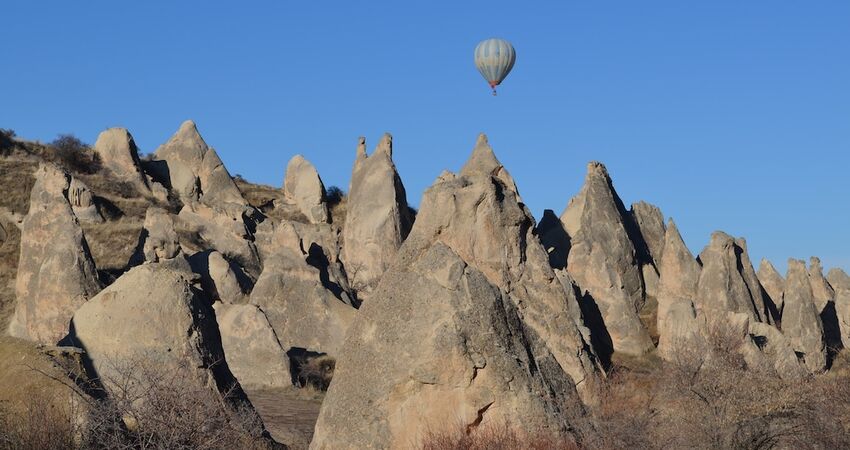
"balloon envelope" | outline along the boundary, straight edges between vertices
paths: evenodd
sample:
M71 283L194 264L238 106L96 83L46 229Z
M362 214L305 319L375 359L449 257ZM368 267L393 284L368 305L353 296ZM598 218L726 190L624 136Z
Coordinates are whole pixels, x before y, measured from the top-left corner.
M499 85L505 78L511 70L514 65L516 56L513 46L507 41L502 39L493 38L482 41L476 46L474 54L474 61L477 68L482 75L492 87Z

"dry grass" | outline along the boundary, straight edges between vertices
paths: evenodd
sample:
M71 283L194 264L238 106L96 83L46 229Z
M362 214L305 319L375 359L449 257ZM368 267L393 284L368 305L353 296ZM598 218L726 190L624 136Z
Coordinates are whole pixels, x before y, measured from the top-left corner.
M578 445L573 441L545 432L530 434L525 433L508 423L482 425L471 429L461 425L452 426L427 432L420 447L423 450L578 450Z
M144 225L142 218L125 217L116 221L108 221L97 224L81 224L90 249L98 269L111 271L124 269L138 245L139 237Z
M14 213L25 215L29 209L30 192L35 182L34 173L38 166L37 161L30 159L19 158L15 156L0 158L0 193L0 208L5 208Z

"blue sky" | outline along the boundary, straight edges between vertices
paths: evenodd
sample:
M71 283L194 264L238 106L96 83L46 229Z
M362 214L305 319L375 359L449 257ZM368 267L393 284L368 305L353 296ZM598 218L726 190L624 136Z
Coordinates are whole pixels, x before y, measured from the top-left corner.
M24 138L46 140L68 131L91 143L108 126L128 127L143 151L150 152L169 137L184 119L194 118L207 141L218 150L231 172L255 181L280 186L287 159L300 152L317 166L326 184L347 187L358 135L366 135L370 151L384 130L394 134L395 160L413 205L442 169L458 170L470 152L478 132L487 132L496 153L517 181L524 199L538 219L546 207L560 213L581 185L587 161L604 161L624 202L649 200L675 219L692 251L699 252L716 229L747 238L752 259L768 257L784 272L786 258L820 255L826 267L850 265L850 1L746 1L489 2L295 2L273 1L237 2L10 2L4 3L0 38L0 127L15 129ZM490 36L510 39L517 51L517 64L495 98L471 63L475 43Z

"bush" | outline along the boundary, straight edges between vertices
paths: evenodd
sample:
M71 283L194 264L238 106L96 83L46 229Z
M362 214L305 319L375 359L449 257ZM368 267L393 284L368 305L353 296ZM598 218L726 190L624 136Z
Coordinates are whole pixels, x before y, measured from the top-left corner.
M71 134L61 134L54 140L48 146L51 151L43 156L47 159L56 163L70 171L89 174L93 174L100 170L101 166L101 162L98 154L92 150L90 146Z
M505 423L483 425L469 429L461 425L427 432L421 444L422 450L575 450L579 448L573 441L543 432L536 434L529 434L521 432L509 424Z

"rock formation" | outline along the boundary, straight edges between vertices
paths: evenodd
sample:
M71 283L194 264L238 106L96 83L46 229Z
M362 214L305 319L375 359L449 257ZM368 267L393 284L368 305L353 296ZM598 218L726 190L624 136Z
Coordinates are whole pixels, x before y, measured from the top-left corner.
M187 119L170 139L155 151L155 158L166 163L165 177L169 182L172 189L177 192L185 204L199 200L208 205L222 207L231 204L244 206L247 204L215 150L210 148L200 135L194 122Z
M563 225L557 215L551 209L546 209L537 227L537 231L541 242L546 250L549 256L550 265L555 269L563 269L566 267L570 244L570 237L563 228Z
M523 430L546 429L566 435L567 411L578 403L574 385L583 391L596 377L596 361L579 327L582 317L571 287L550 268L546 251L535 237L533 218L506 181L507 172L470 169L477 164L467 164L464 175L443 174L425 193L416 224L369 301L363 303L340 354L333 381L322 408L311 448L391 448L414 445L429 428L461 425L470 429L480 424L522 416L522 422L512 421ZM496 160L490 149L477 148L474 159Z
M259 275L261 265L258 251L253 241L253 236L248 226L250 220L246 215L246 210L239 208L222 209L198 203L184 205L178 216L183 228L196 232L205 242L209 248L217 250L230 260L235 262L254 278Z
M705 247L699 257L703 267L698 285L695 305L698 311L704 314L709 320L722 319L727 312L744 313L754 322L763 322L765 315L764 296L757 278L747 255L745 242L718 231L713 233L709 245Z
M767 259L762 259L758 271L757 276L765 291L775 305L776 305L777 311L781 313L784 303L783 297L784 287L784 279Z
M162 208L151 206L146 212L143 232L140 241L142 241L142 261L155 262L174 258L181 252L181 248L171 215Z
M820 259L814 256L810 258L810 266L808 271L809 279L812 289L813 297L815 305L819 313L824 330L825 341L828 348L831 352L835 352L842 347L842 342L839 321L836 310L835 297L835 293L832 287L823 274L823 270Z
M154 374L162 376L178 376L181 383L191 383L224 393L231 391L234 399L245 398L238 383L231 373L226 362L213 310L191 285L194 275L186 269L188 265L183 259L182 264L171 262L146 264L133 268L78 309L73 316L71 341L85 350L94 370L108 392L126 388L120 384L132 381L131 388L142 392L153 382L148 378Z
M659 263L659 270L661 274L657 299L658 303L657 326L659 335L658 352L661 357L669 360L681 353L698 351L704 344L694 302L700 277L700 266L686 246L674 222L670 219L667 226L663 246L664 251Z
M790 341L795 351L801 354L809 371L815 373L822 371L826 366L826 357L824 337L824 332L819 313L814 302L813 292L804 262L800 260L789 259L785 283L784 297L785 302L782 320L782 332Z
M599 309L615 351L639 356L654 347L649 335L638 315L644 301L643 284L634 246L628 235L624 221L625 212L605 167L600 162L590 162L585 183L578 195L571 199L561 218L564 228L570 237L570 246L567 268L582 290L586 292Z
M142 169L137 147L131 134L124 128L110 128L100 133L94 147L94 151L99 155L103 166L112 172L116 177L133 184L140 193L151 193L151 186Z
M325 189L320 177L314 166L301 155L296 155L288 162L284 183L284 199L289 203L294 204L310 223L327 223L329 218Z
M75 310L100 290L96 268L81 228L74 214L68 195L72 178L53 164L42 163L35 174L36 182L31 191L29 212L22 222L20 253L16 283L17 301L14 314L8 332L13 336L55 346L68 333L70 320Z
M275 231L274 243L277 248L265 263L264 268L251 294L250 303L258 306L264 311L276 333L281 346L286 351L296 348L337 356L356 311L351 304L345 280L338 278L338 272L331 267L336 264L333 247L337 246L337 235L330 225L325 225L322 230L314 230L315 225L302 226L291 222L284 222Z
M841 340L845 349L850 347L850 277L842 269L834 268L829 271L827 278L835 293L835 304L837 319L841 335Z
M647 296L656 297L660 274L658 269L664 248L665 231L664 217L661 211L657 206L642 201L632 205L629 215L633 229L631 236L637 253L637 257L640 262L642 275Z
M343 230L343 250L342 257L352 287L361 301L366 299L377 284L381 276L393 259L397 250L409 232L413 222L413 218L408 208L405 191L392 159L392 137L385 133L372 155L367 155L365 149L365 139L361 138L352 174L347 204L347 213Z
M215 301L217 300L227 304L239 304L247 302L246 290L242 285L248 283L244 274L238 274L224 256L219 252L213 250L195 253L189 259L193 271L201 276L201 284L205 292Z
M72 177L69 187L67 196L73 210L74 214L80 222L89 223L102 223L104 220L98 209L91 191L85 184L77 179Z
M460 172L460 176L468 176L472 174L487 174L501 180L505 186L519 196L518 189L513 179L507 170L495 156L490 146L486 135L482 132L478 137L471 156L462 168Z
M214 306L218 325L221 335L223 347L229 367L242 386L248 389L284 388L292 385L290 373L289 359L279 343L276 335L262 310L253 305L244 304L236 305L217 302Z

